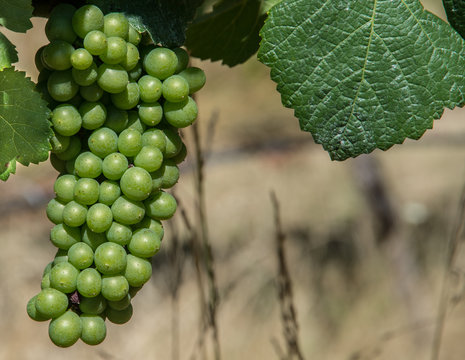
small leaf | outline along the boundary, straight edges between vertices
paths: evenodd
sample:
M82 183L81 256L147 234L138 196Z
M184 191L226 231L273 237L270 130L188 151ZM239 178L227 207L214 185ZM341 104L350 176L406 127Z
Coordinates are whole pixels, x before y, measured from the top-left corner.
M1 70L6 67L8 67L12 64L18 61L18 58L16 49L14 45L0 32L0 70Z
M212 12L208 13L197 19L189 27L187 33L186 47L191 51L192 56L198 57L202 59L210 59L213 61L222 60L224 64L231 66L231 67L244 62L254 54L258 49L260 40L259 31L263 25L266 15L263 15L261 9L261 1L257 0L223 0L213 7Z
M180 46L184 44L185 38L185 32L187 25L194 17L197 7L205 0L159 0L155 1L151 0L112 0L108 1L98 0L91 1L99 6L105 13L113 11L124 12L133 26L142 32L147 30L155 44L160 43L164 46L171 47Z
M41 97L39 93L34 90L34 84L30 79L26 77L24 72L15 71L13 67L0 71L0 169L3 169L7 163L14 159L24 165L29 165L29 163L36 163L47 160L50 147L49 140L53 134L48 120L49 114L46 103Z
M15 174L16 170L16 161L13 159L4 165L4 170L1 174L0 172L0 179L1 181L5 181L9 179L10 174Z
M33 8L31 4L31 0L0 0L0 24L13 31L18 32L25 32L29 29L32 28L32 24L30 20L32 16Z
M418 0L375 0L369 1L347 0L284 0L272 8L261 34L263 38L259 52L259 59L271 68L271 77L277 84L284 105L293 108L303 130L311 132L316 142L322 144L333 160L342 160L372 151L376 148L384 150L402 142L407 138L417 139L433 125L433 120L440 117L445 107L452 108L464 105L465 83L465 44L462 38L446 23L424 9Z
M465 37L465 0L443 0L444 7L446 11L447 18L453 28L463 37Z

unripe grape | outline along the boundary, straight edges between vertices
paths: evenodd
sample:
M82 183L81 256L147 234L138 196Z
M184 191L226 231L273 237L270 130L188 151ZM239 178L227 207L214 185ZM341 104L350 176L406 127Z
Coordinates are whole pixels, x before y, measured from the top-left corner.
M76 313L71 310L69 310L59 317L51 321L49 325L49 336L53 343L58 346L63 347L68 347L74 344L81 336L82 328L80 317Z

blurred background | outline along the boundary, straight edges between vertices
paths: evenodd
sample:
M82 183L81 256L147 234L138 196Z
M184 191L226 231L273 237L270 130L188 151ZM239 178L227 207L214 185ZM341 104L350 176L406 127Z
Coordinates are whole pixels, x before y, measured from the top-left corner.
M214 274L219 297L215 318L222 359L285 359L286 349L279 293L277 239L281 230L285 237L284 249L293 291L284 300L293 302L299 327L297 335L303 358L324 360L411 359L430 359L439 303L443 289L447 244L451 238L465 180L465 126L463 109L448 110L419 141L407 141L401 146L342 162L332 162L320 146L314 144L310 134L301 132L291 110L283 108L267 69L254 58L232 70L217 63L193 61L193 65L203 68L207 75L207 84L197 97L200 111L198 132L205 156L203 187L209 239L214 260ZM153 277L133 300L134 316L126 325L107 324L107 340L95 348L79 342L69 349L56 348L48 339L47 324L34 322L26 314L27 300L40 291L41 272L57 251L48 240L51 226L44 209L53 195L53 183L57 175L48 162L20 169L5 183L0 183L0 231L2 242L0 257L0 359L138 359L213 359L212 330L203 325L201 306L209 297L209 281L195 244L202 229L198 214L199 194L196 184L196 162L192 129L182 133L190 153L181 167L181 179L173 190L181 206L174 218L166 223L162 250L155 256ZM457 360L465 358L464 256L458 247L453 276L447 280L447 314L442 336L440 359ZM7 34L18 46L20 61L18 66L35 80L37 76L33 59L36 50L47 42L43 29L46 20L35 18L33 29L24 35ZM423 0L427 8L444 18L441 0ZM276 229L276 209L279 213L281 228ZM279 207L273 206L271 193L275 194ZM205 291L199 292L199 278Z

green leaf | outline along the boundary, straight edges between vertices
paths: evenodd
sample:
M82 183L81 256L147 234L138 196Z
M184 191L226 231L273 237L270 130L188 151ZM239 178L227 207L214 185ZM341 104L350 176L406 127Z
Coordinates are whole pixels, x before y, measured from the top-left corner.
M171 47L180 46L184 44L185 38L185 32L187 25L194 17L197 8L204 0L159 0L155 1L151 0L112 0L108 1L100 0L91 1L99 6L104 12L117 11L124 12L129 19L132 25L142 32L147 30L155 44L160 43L164 46Z
M376 148L384 150L402 142L407 138L417 139L433 125L433 120L440 117L445 107L463 106L465 89L465 45L463 39L446 23L424 9L418 0L374 0L370 1L348 0L285 0L271 9L269 17L261 33L263 39L259 53L259 59L271 68L271 77L277 84L284 106L293 108L303 130L311 132L316 142L322 144L333 160L342 160L372 151Z
M0 179L1 181L5 181L9 179L10 174L15 174L16 170L16 161L13 159L4 165L4 170L1 174L0 172Z
M32 14L33 8L31 4L31 0L0 0L0 24L13 31L20 32L25 32L33 26L30 20Z
M233 66L244 62L249 58L258 50L260 40L259 31L263 25L266 15L263 15L261 9L261 1L257 0L223 0L213 7L213 10L197 19L190 25L187 32L186 47L191 51L191 55L203 59L210 59L213 61L222 60L225 65Z
M6 67L8 67L12 64L18 61L18 58L16 49L14 45L0 32L0 70L1 70Z
M443 0L444 7L446 11L448 21L455 30L463 37L465 37L465 0Z
M49 114L46 103L34 89L35 85L30 79L26 77L24 72L15 71L13 67L0 71L0 169L3 169L7 163L14 159L24 165L29 165L29 163L36 163L47 160L50 147L49 140L53 134L48 120Z

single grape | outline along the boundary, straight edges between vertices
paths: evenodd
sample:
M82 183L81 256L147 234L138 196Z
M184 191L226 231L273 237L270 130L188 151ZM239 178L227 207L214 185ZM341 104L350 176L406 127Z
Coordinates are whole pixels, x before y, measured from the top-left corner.
M117 36L123 39L127 39L129 30L129 23L126 17L121 13L110 13L104 16L104 32L107 37Z
M47 69L46 66L42 60L42 53L46 45L45 45L40 48L37 51L35 55L34 62L37 69L40 72L39 77L37 83L39 83L43 82L47 80L49 75L50 75L50 69Z
M107 301L107 303L108 307L112 308L112 309L121 311L122 310L126 309L131 303L131 297L128 293L124 298L118 301Z
M148 74L157 78L163 80L169 77L174 74L178 64L178 60L176 54L171 50L167 48L163 48L159 47L152 50L147 54L143 60L143 66L145 70Z
M77 279L79 272L71 263L67 262L60 262L54 266L51 270L50 275L50 283L51 287L64 293L71 293L76 290Z
M140 93L140 97L143 102L149 103L153 103L159 100L162 94L162 82L158 78L148 75L144 75L137 82L139 87Z
M80 70L84 70L88 68L92 65L93 61L92 53L90 55L89 51L83 48L79 48L75 50L74 51L71 55L70 61L73 68Z
M82 153L76 158L75 163L75 171L78 176L88 178L95 178L99 176L102 172L102 160L96 155L91 152L87 151Z
M166 101L164 105L163 109L167 122L171 125L178 128L182 128L186 127L190 125L194 122L197 117L198 113L196 102L190 97L182 102L174 102Z
M65 41L69 43L73 43L77 36L72 27L72 17L76 9L73 5L69 4L61 3L56 6L52 11L48 20L45 26L45 33L49 41L57 40L61 40Z
M93 256L94 254L90 246L82 242L80 242L73 245L68 251L68 260L75 268L80 270L85 269L92 265L93 261Z
M64 152L57 154L56 155L57 158L61 160L66 161L70 160L74 158L80 153L81 147L81 142L78 136L71 136L70 139L70 143L68 147Z
M100 55L100 59L107 64L118 64L122 62L126 59L128 50L127 45L125 40L120 37L111 36L107 38L107 46L104 52Z
M79 112L82 118L82 127L89 130L93 130L98 128L102 126L106 119L107 114L106 107L100 102L91 102L87 101L83 102L79 108Z
M59 317L51 321L49 325L49 336L53 343L58 346L63 347L68 347L74 344L81 336L82 328L80 317L76 313L71 310L69 310L63 314Z
M150 128L145 131L142 135L142 145L145 146L154 146L158 148L163 152L161 153L165 152L167 142L166 139L164 132L160 129Z
M151 195L144 203L146 209L147 215L154 219L163 220L171 218L174 214L177 207L177 203L175 199L172 195L168 193L163 191L159 191L159 192Z
M107 119L103 125L111 129L117 133L121 133L127 127L128 121L128 115L127 111L119 109L111 105L107 107Z
M79 92L83 99L89 102L95 102L99 101L102 97L104 93L103 89L100 88L97 83L96 84L95 82L90 85L86 86L81 86Z
M142 137L141 133L134 129L129 128L122 131L118 138L118 151L128 157L135 156L141 150L142 146Z
M127 322L131 319L133 312L133 308L131 304L128 307L123 310L116 310L109 307L107 308L106 313L107 319L111 322L115 324L123 324Z
M84 39L86 35L90 32L94 30L102 30L104 26L104 16L101 10L97 6L93 5L84 5L77 10L74 14L72 20L72 25L75 32L80 38Z
M110 180L105 180L100 184L99 195L99 202L108 206L111 206L121 194L121 190L118 183L114 181Z
M50 318L43 315L38 312L36 308L36 303L37 295L36 295L30 299L27 304L27 313L29 317L33 320L38 321L45 321L50 319Z
M151 257L156 254L159 250L161 245L161 240L159 236L152 230L147 228L142 228L135 231L134 232L129 244L128 245L128 249L132 255L142 258L147 258Z
M97 296L101 293L102 282L101 275L96 269L92 268L86 268L80 272L77 278L77 289L79 293L83 296L88 298L92 298ZM93 262L93 256L92 259Z
M128 168L128 161L125 155L118 152L116 152L106 156L103 161L102 166L102 170L104 175L107 179L114 180L119 180L124 173Z
M79 307L82 312L88 314L92 314L97 315L103 313L103 312L106 308L107 304L106 299L100 294L94 297L87 297L83 296L81 297Z
M107 275L115 275L120 273L125 270L126 264L126 251L121 245L111 242L106 242L101 245L96 249L94 257L95 266L100 273Z
M177 48L173 49L173 51L176 55L178 60L177 66L175 72L176 74L182 71L187 68L189 61L189 56L186 50L182 48Z
M187 149L185 145L186 144L182 144L181 149L175 156L170 158L169 160L173 162L174 164L178 164L182 163L185 159L187 155Z
M78 70L77 68L73 68L72 71L72 76L74 80L78 85L83 86L89 86L96 82L98 78L98 72L97 65L93 61L90 66L87 68L83 70Z
M104 204L99 203L92 205L89 209L87 213L87 217L86 222L90 230L97 233L102 233L106 231L111 225L113 218L112 212L110 208Z
M90 230L86 223L82 228L82 242L90 246L93 251L94 251L102 244L107 241L105 234L106 233L97 233Z
M74 51L74 47L69 43L65 41L61 40L54 40L46 46L42 52L42 59L45 65L51 69L56 70L66 70L71 68L71 56Z
M132 225L137 223L142 220L145 214L145 208L142 202L129 199L125 196L121 196L115 201L111 207L114 219L118 222L127 225Z
M42 290L37 296L35 302L35 306L38 313L44 318L50 319L51 318L56 318L63 314L66 310L68 306L68 298L64 293L57 290L53 288L48 288Z
M169 102L174 103L184 102L188 98L189 92L189 85L186 79L179 75L172 75L163 81L162 88L162 94L165 99Z
M141 103L139 107L138 113L140 118L143 123L149 126L155 126L161 122L163 115L163 109L157 101L153 103Z
M179 170L175 162L171 159L167 159L161 166L158 170L151 174L153 181L159 183L159 188L167 189L173 187L177 182L179 178ZM151 191L154 192L154 189Z
M104 63L98 67L98 75L97 80L100 87L107 92L112 94L121 92L125 89L128 82L128 75L125 69L119 65L107 64Z
M52 199L48 204L46 209L46 213L48 218L51 222L55 224L59 224L63 222L63 211L65 207L65 203L57 199Z
M101 316L89 314L81 314L80 318L82 326L81 340L85 343L89 345L97 345L104 341L106 334L106 327L104 319Z
M139 100L139 86L135 83L128 83L125 89L121 92L116 94L112 94L111 97L112 102L116 107L120 109L127 110L134 108L138 104Z
M74 106L67 104L61 104L56 107L53 111L51 119L54 129L57 133L66 136L71 136L75 134L81 129L82 119L78 111Z
M150 174L144 169L136 166L127 169L121 178L120 185L122 193L126 195L129 199L134 200L140 201L146 199L150 194L152 190L152 180Z
M59 159L55 153L51 153L50 156L50 163L54 169L60 173L64 173L66 171L65 162L64 160Z
M48 273L49 274L45 274L42 278L41 284L41 288L42 290L51 287L50 282L50 274Z
M196 92L202 88L205 85L206 81L206 77L204 71L199 68L195 67L189 67L179 73L179 75L186 79L189 85L189 93L192 94Z
M63 220L66 225L73 227L78 227L85 223L87 211L87 206L79 204L75 201L71 201L67 203L63 210Z
M76 183L74 190L74 200L84 205L91 205L95 203L98 199L99 195L99 183L94 179L84 178L80 178Z
M142 168L149 172L153 172L160 168L162 164L163 160L163 155L159 148L154 146L143 146L139 153L135 156L134 161L134 166Z
M127 45L127 50L126 55L122 61L120 63L123 68L127 71L129 71L135 68L138 63L140 57L139 52L136 46L128 42Z
M165 149L163 153L165 158L171 158L177 155L181 150L183 145L182 140L179 135L177 131L170 129L164 129L163 131L165 136L166 144L166 145Z
M52 268L59 263L64 262L68 262L67 250L62 249L58 249L58 250L55 255L52 264L53 264Z
M110 227L106 232L106 236L108 240L108 241L124 246L128 244L132 236L132 231L130 227L126 225L124 225L114 221Z
M164 231L163 226L160 220L156 220L146 216L142 221L137 224L134 225L134 229L148 228L149 229L155 232L160 239L161 240L162 240L164 235Z
M128 111L128 121L127 128L131 128L139 131L142 135L145 130L146 130L146 126L140 119L137 111Z
M129 289L129 285L125 277L121 275L109 276L111 275L104 275L102 279L102 289L101 293L104 298L110 301L118 301L124 298L128 293Z
M77 182L77 178L73 175L68 174L66 175L62 175L57 178L54 184L54 191L56 195L57 199L64 203L68 203L69 201L73 200L74 194L74 188Z
M111 128L103 127L99 129L92 132L88 139L88 146L92 153L101 158L104 158L112 153L117 151L118 136Z
M47 84L47 89L50 96L56 101L65 102L70 100L78 93L79 89L79 85L74 81L71 70L67 70L63 71L54 71L48 79Z
M137 287L141 286L147 282L150 278L152 274L152 267L150 261L130 254L127 254L127 265L125 269L124 275L128 281L130 286Z
M107 39L106 35L102 32L98 30L93 30L88 32L85 37L83 43L85 49L89 51L93 55L102 55L106 51L107 45Z
M133 26L129 25L128 38L128 42L136 46L139 45L139 44L141 40L141 35Z
M135 66L135 67L128 71L127 70L128 76L128 78L130 82L137 82L141 76L143 71L142 67L141 62L138 62Z

